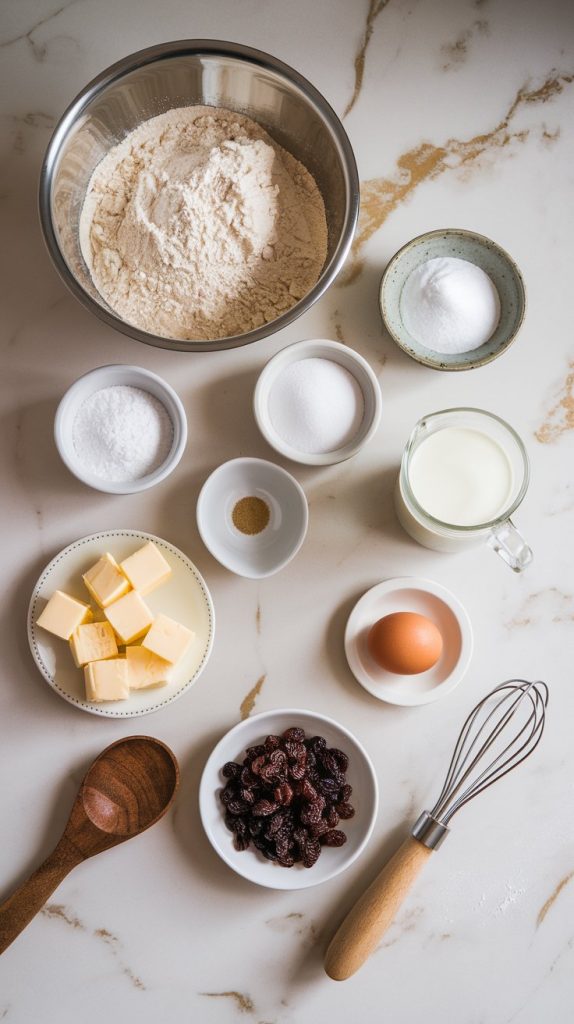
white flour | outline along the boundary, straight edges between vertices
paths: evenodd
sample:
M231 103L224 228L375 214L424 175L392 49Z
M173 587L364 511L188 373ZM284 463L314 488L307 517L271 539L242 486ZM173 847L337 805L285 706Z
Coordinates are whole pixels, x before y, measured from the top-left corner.
M303 165L274 142L261 127L248 118L223 109L197 106L175 109L145 122L103 158L89 183L80 223L81 249L99 293L120 317L150 332L174 339L213 340L247 331L277 318L306 294L319 277L327 253L327 228L323 201L315 181Z

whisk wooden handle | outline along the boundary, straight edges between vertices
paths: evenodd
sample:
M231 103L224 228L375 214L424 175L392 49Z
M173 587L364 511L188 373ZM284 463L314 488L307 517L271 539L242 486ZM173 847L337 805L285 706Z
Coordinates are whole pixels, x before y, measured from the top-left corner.
M372 953L392 921L432 851L410 835L385 866L345 918L331 941L326 954L325 963L326 973L334 980L345 980L355 973Z

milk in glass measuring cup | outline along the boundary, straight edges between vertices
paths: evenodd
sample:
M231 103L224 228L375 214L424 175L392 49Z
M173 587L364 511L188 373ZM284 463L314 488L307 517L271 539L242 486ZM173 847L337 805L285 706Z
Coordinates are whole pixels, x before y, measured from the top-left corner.
M456 552L485 542L491 546L515 572L521 572L532 560L532 552L510 519L524 497L529 483L529 464L525 448L519 436L504 420L483 410L470 408L452 408L423 417L415 426L404 451L395 493L397 515L404 529L420 544L438 551Z

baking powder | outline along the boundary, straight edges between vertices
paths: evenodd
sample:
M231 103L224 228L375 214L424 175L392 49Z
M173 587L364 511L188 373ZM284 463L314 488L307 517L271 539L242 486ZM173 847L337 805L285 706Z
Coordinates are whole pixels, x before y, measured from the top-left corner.
M159 468L169 454L173 441L173 426L170 417L162 403L147 391L133 386L116 385L101 389L90 395L80 406L73 421L72 438L75 451L85 470L97 477L112 482L138 480Z

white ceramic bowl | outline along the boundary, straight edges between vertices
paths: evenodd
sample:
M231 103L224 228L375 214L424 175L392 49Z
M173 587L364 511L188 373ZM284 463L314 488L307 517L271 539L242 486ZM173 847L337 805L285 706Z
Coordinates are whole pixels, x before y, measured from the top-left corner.
M468 614L458 599L442 585L430 580L413 577L387 579L367 591L355 605L348 620L345 635L345 651L349 665L358 682L376 698L393 704L410 707L431 703L451 693L462 680L469 666L473 647L472 628ZM367 644L369 629L377 620L389 614L400 611L413 612L426 616L439 628L443 639L443 651L436 665L426 672L413 675L398 675L384 670L371 657Z
M294 890L312 887L336 876L348 868L363 851L372 833L378 809L378 785L372 762L363 746L352 733L331 718L308 710L282 709L265 712L242 721L228 732L215 747L204 768L199 789L199 803L202 822L208 838L215 850L230 868L243 877L256 884L276 890ZM301 726L308 736L323 735L329 745L343 750L349 756L348 780L353 788L351 802L355 810L355 816L338 825L347 835L347 842L340 848L324 848L316 864L309 870L298 864L288 869L267 860L252 847L240 853L234 849L232 834L225 825L223 807L218 795L225 783L220 770L227 761L242 761L247 747L262 741L268 734L279 734L293 725Z
M239 458L222 464L206 480L199 495L196 513L199 532L204 543L213 556L229 570L243 577L258 579L274 574L284 567L298 552L306 535L308 523L308 507L304 492L300 485L287 471L273 463L255 458ZM258 534L246 535L236 528L232 519L233 507L241 499L250 496L260 497L267 505L270 513L268 525Z
M54 428L55 443L62 460L73 475L92 488L108 493L129 494L145 490L164 480L176 468L184 452L187 440L187 420L183 405L173 388L159 376L149 370L136 366L120 364L112 364L99 367L80 377L66 392L61 400L56 413ZM73 444L73 424L79 407L92 394L104 388L117 385L137 387L150 393L163 404L173 424L173 441L169 454L163 463L151 473L135 480L121 481L108 481L87 471L78 457Z
M324 466L344 461L354 456L371 439L380 421L382 402L380 387L373 371L365 359L346 345L330 340L309 340L296 343L282 350L268 362L259 376L254 393L254 415L260 431L269 444L278 452L291 460L302 464ZM349 371L356 379L362 391L364 400L364 414L362 422L354 438L345 446L326 453L307 453L293 447L284 441L274 429L269 412L269 398L271 390L278 376L290 364L306 358L322 358L334 361Z

